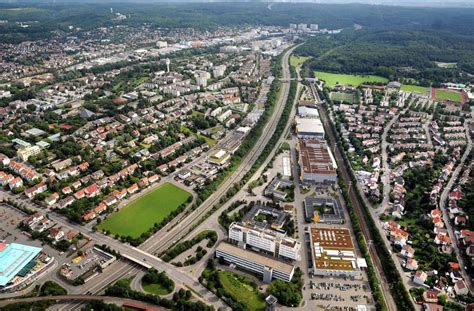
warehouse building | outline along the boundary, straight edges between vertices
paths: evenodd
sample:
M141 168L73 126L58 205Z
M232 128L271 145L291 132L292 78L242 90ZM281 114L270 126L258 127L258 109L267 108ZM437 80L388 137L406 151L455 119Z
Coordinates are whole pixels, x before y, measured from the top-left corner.
M356 256L354 247L349 230L345 228L336 229L328 228L311 228L311 232L310 236L313 260L313 274L317 276L342 277L347 277L362 278L363 269L367 268L367 264L365 260Z
M325 141L323 140L300 140L298 144L298 151L300 171L300 178L303 183L311 183L309 184L320 183L335 184L337 181L337 166L334 158Z
M301 139L325 139L325 131L322 123L319 118L307 118L295 117L297 137Z

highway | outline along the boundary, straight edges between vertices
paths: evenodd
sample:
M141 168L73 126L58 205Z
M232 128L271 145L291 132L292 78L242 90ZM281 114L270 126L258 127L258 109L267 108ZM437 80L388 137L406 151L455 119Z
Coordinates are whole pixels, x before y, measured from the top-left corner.
M137 248L123 243L102 234L80 225L69 223L65 223L63 218L49 213L50 218L60 224L62 223L88 236L98 244L105 244L119 252L125 257L144 267L152 267L160 271L166 271L170 278L174 280L177 286L194 289L203 301L214 305L216 309L228 307L220 299L201 285L196 278L189 276L185 271L161 260L152 254L152 252L160 252L167 249L174 243L185 237L193 227L220 199L224 197L228 189L241 180L258 158L273 135L287 101L290 87L290 83L282 83L280 94L273 113L270 119L264 128L261 135L249 153L242 161L240 165L211 196L194 211L163 235L155 235ZM120 278L120 274L124 275L136 269L128 264L119 261L113 265L116 272L102 275L100 281L93 286L97 290L92 290L88 286L84 286L84 291L92 293L98 293L115 280ZM289 57L296 46L286 51L282 58L282 78L290 78Z
M348 190L350 199L355 211L370 254L376 272L378 277L384 299L387 306L388 310L397 310L396 304L390 292L390 286L385 276L382 265L377 253L376 247L372 242L371 232L368 229L364 213L363 213L360 201L356 193L357 189L356 187L352 187L352 183L349 172L349 168L346 166L342 156L342 153L337 143L336 134L329 123L330 121L326 113L326 111L323 107L319 106L319 110L330 144L333 148L334 156L342 174L343 181ZM316 92L314 97L318 98L318 94ZM315 92L314 87L313 88L313 92Z
M273 113L270 119L264 128L261 135L250 152L243 160L240 165L210 197L205 201L194 211L159 239L146 241L142 246L146 248L149 247L159 253L165 250L188 234L190 230L201 218L204 215L225 196L226 192L243 178L245 174L249 171L264 149L275 132L276 127L284 109L288 96L290 87L290 83L282 83L280 95ZM289 57L293 51L298 46L295 46L286 51L282 58L282 74L284 79L290 78L289 61Z

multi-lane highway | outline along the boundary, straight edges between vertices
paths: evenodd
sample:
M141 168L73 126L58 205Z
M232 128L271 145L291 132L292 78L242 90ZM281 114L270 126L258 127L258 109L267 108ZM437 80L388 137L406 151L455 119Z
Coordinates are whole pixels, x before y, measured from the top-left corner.
M216 204L224 197L228 189L241 180L259 157L274 133L287 101L290 87L289 83L282 83L280 93L274 111L254 146L238 167L212 195L191 214L184 218L167 232L160 236L156 235L144 243L138 248L127 245L102 234L81 226L68 223L64 225L72 227L90 238L99 244L106 244L113 249L119 252L125 257L137 264L144 267L152 267L160 271L166 271L178 286L193 289L202 300L213 305L217 308L226 308L225 304L216 296L201 285L196 278L190 276L183 270L165 262L153 255L153 252L157 252L167 249L175 242L185 237L197 222ZM102 275L101 281L94 284L93 288L86 286L84 291L91 293L100 293L108 284L132 271L136 272L137 267L122 261L113 264L115 270L110 273ZM288 79L290 75L289 64L289 57L296 46L285 52L282 58L282 69L283 79ZM64 218L53 215L49 215L51 219L59 223L64 223Z

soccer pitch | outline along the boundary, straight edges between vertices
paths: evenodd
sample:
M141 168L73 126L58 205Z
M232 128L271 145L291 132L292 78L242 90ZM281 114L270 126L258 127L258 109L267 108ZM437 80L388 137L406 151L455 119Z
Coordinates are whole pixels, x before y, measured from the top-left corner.
M121 236L129 236L133 238L138 238L143 233L148 231L155 223L159 223L168 215L182 204L186 203L191 194L184 190L170 183L166 183L153 191L137 199L110 216L98 226L99 230L106 231L110 231L113 235L117 234Z
M436 99L441 100L446 100L456 102L462 102L462 97L460 92L447 90L437 89L436 92Z

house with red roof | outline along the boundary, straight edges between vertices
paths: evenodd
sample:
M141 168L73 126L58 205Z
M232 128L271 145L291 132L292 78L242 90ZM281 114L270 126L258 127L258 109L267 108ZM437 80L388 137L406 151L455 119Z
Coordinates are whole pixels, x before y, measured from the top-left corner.
M95 212L93 211L91 211L83 216L83 220L86 221L94 219L96 216Z
M102 202L100 203L99 203L97 207L94 210L94 211L96 214L100 214L106 210L107 206Z
M84 189L85 191L85 193L89 198L97 196L100 192L100 188L96 185L98 184L92 184Z
M18 188L23 186L23 180L19 177L15 177L14 179L10 180L10 182L8 184L11 190Z
M137 184L138 183L134 183L134 184L127 188L127 192L130 194L134 193L139 190L139 188Z

